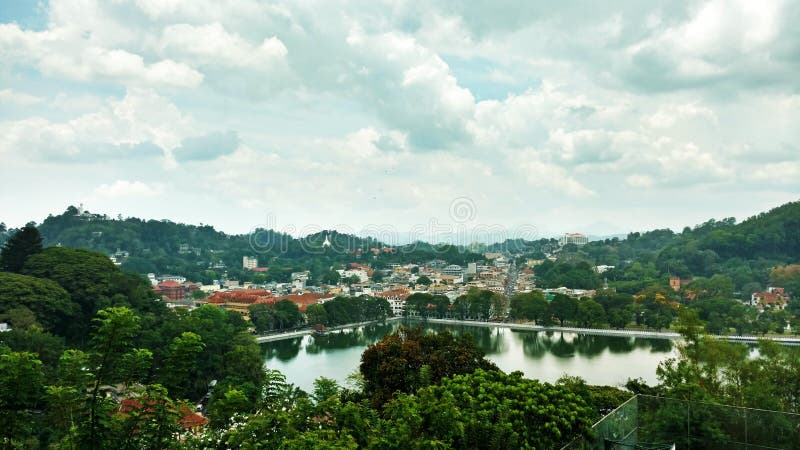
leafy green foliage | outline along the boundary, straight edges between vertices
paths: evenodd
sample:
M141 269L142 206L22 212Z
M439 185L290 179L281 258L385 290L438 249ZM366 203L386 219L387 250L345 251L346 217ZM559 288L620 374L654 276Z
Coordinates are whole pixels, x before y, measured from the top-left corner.
M155 296L146 281L140 276L122 272L104 255L86 250L58 247L49 247L28 259L22 271L26 275L51 280L57 283L68 292L73 303L77 305L73 320L69 321L65 334L69 340L76 341L87 335L90 325L90 320L98 310L114 305L125 305L143 312L163 311L165 307L155 300Z
M387 300L383 298L377 298L363 295L358 297L338 297L323 303L326 319L326 325L331 326L377 320L383 320L391 315L391 310Z
M523 378L519 371L508 375L498 371L479 370L472 373L442 379L440 385L423 388L414 395L401 395L385 406L384 429L379 438L381 448L463 448L486 449L524 448L559 448L576 437L588 435L590 425L591 410L580 396L566 388Z
M25 262L29 257L42 251L42 239L36 227L31 224L29 224L24 227L12 235L5 243L0 254L0 271L5 271L19 273Z
M21 445L25 438L31 435L34 430L30 426L30 417L33 409L39 403L43 390L44 377L41 363L34 354L25 352L11 352L0 346L0 430L3 446L7 448L13 448Z
M257 332L262 333L277 330L282 330L297 327L304 324L304 319L297 305L289 300L284 299L272 304L255 304L249 307L249 316L251 321L255 327Z
M469 373L477 369L495 370L494 364L485 359L482 351L477 348L470 335L455 336L449 333L427 334L420 328L401 328L365 350L361 357L360 371L364 378L366 394L370 396L373 405L380 405L391 399L395 392L412 393L424 385L438 383L442 378L457 374Z
M363 256L357 256L357 250L368 256L374 265L384 267L391 263L417 262L440 258L456 264L483 260L482 256L456 246L415 243L373 256L370 248L386 248L385 244L374 239L339 233L333 230L319 232L299 239L271 230L258 229L249 234L227 235L208 225L194 225L178 224L165 220L142 220L137 218L113 219L103 216L88 221L76 216L77 208L69 207L63 214L46 218L39 228L46 244L92 249L108 255L120 249L129 252L131 256L121 265L124 270L140 273L179 273L191 280L209 283L226 273L230 278L244 281L265 282L290 282L291 272L310 269L313 279L330 285L339 281L338 274L330 267L349 263ZM258 255L260 263L270 269L265 273L253 272L242 268L242 256ZM327 236L333 246L326 248L321 245Z
M6 272L0 272L0 317L8 318L14 328L28 328L34 324L39 324L46 330L63 336L69 327L70 323L78 317L78 307L71 299L69 294L54 281ZM33 314L34 323L23 324L13 319L26 310ZM18 310L16 314L12 314L14 309Z
M533 291L534 292L517 294L510 299L510 318L516 320L525 320L534 321L538 323L544 322L547 316L548 307L548 303L541 292Z

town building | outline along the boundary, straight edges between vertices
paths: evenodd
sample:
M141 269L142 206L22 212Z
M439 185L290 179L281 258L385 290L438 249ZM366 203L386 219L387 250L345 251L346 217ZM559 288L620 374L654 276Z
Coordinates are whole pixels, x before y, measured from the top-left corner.
M565 233L565 235L559 239L559 245L563 247L564 245L573 244L580 246L586 245L588 242L588 238L584 235L580 233Z
M388 302L394 316L402 316L404 311L405 301L410 294L409 288L399 287L398 288L382 292L376 294L376 297L385 298Z
M790 300L789 296L782 287L768 287L767 292L755 292L751 295L750 306L757 306L760 310L769 309L774 309L783 310Z
M177 302L182 302L190 299L191 293L199 289L199 285L195 283L185 282L181 283L173 280L167 280L159 283L152 288L162 299L164 301L172 303Z
M257 267L258 267L258 260L256 257L248 256L243 256L243 260L242 264L244 269L252 270L253 269Z
M463 268L459 265L452 264L454 265L449 265L446 267L442 269L442 274L457 276L461 276L464 272Z
M615 269L615 266L611 265L599 265L594 268L596 273L601 274L607 272L607 271Z

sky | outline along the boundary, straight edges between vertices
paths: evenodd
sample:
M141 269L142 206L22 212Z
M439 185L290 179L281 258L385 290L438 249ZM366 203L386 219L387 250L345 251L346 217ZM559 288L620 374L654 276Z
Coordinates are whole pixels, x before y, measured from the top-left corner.
M0 220L13 227L82 204L92 212L210 225L237 234L265 226L298 235L328 229L409 240L408 235L471 234L490 233L529 238L573 231L599 235L669 227L677 230L715 218L745 218L800 197L800 26L800 1L617 1L611 9L591 1L314 1L271 2L252 0L0 0Z

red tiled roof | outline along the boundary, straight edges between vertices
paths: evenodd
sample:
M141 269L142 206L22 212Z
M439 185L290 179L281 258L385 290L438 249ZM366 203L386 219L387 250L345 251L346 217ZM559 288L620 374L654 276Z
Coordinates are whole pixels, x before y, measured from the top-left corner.
M397 289L386 291L376 294L376 297L388 298L391 297L397 297L402 299L406 299L410 294L407 290Z
M187 408L181 408L180 412L182 416L178 421L183 429L190 429L204 426L208 423L208 419L199 414L193 412ZM140 410L144 408L141 402L132 398L121 399L119 411L122 414L126 414L134 410ZM152 412L152 407L155 402L151 400L147 402L148 406L145 412Z
M205 426L209 422L208 419L199 414L195 413L191 413L179 419L178 423L181 424L184 429L196 428Z
M324 294L306 293L300 294L293 294L284 296L276 297L276 302L285 299L293 302L298 305L299 309L303 312L306 310L307 306L318 303L322 299L328 298L332 298L333 296Z

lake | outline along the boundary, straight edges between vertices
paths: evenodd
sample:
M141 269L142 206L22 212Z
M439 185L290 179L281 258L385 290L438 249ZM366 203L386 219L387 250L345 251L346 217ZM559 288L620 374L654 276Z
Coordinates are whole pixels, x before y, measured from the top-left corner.
M650 384L656 384L656 369L660 361L677 354L674 342L664 339L588 335L564 332L518 331L502 327L440 324L420 324L430 331L448 330L455 334L471 334L489 359L505 372L522 371L526 377L554 383L563 374L580 376L590 384L620 386L629 378L642 378ZM383 324L376 324L335 332L322 337L306 336L260 344L265 356L265 366L282 372L290 382L307 391L311 390L315 379L323 375L344 384L348 375L357 371L361 354L368 345L374 343L400 326L399 321Z

